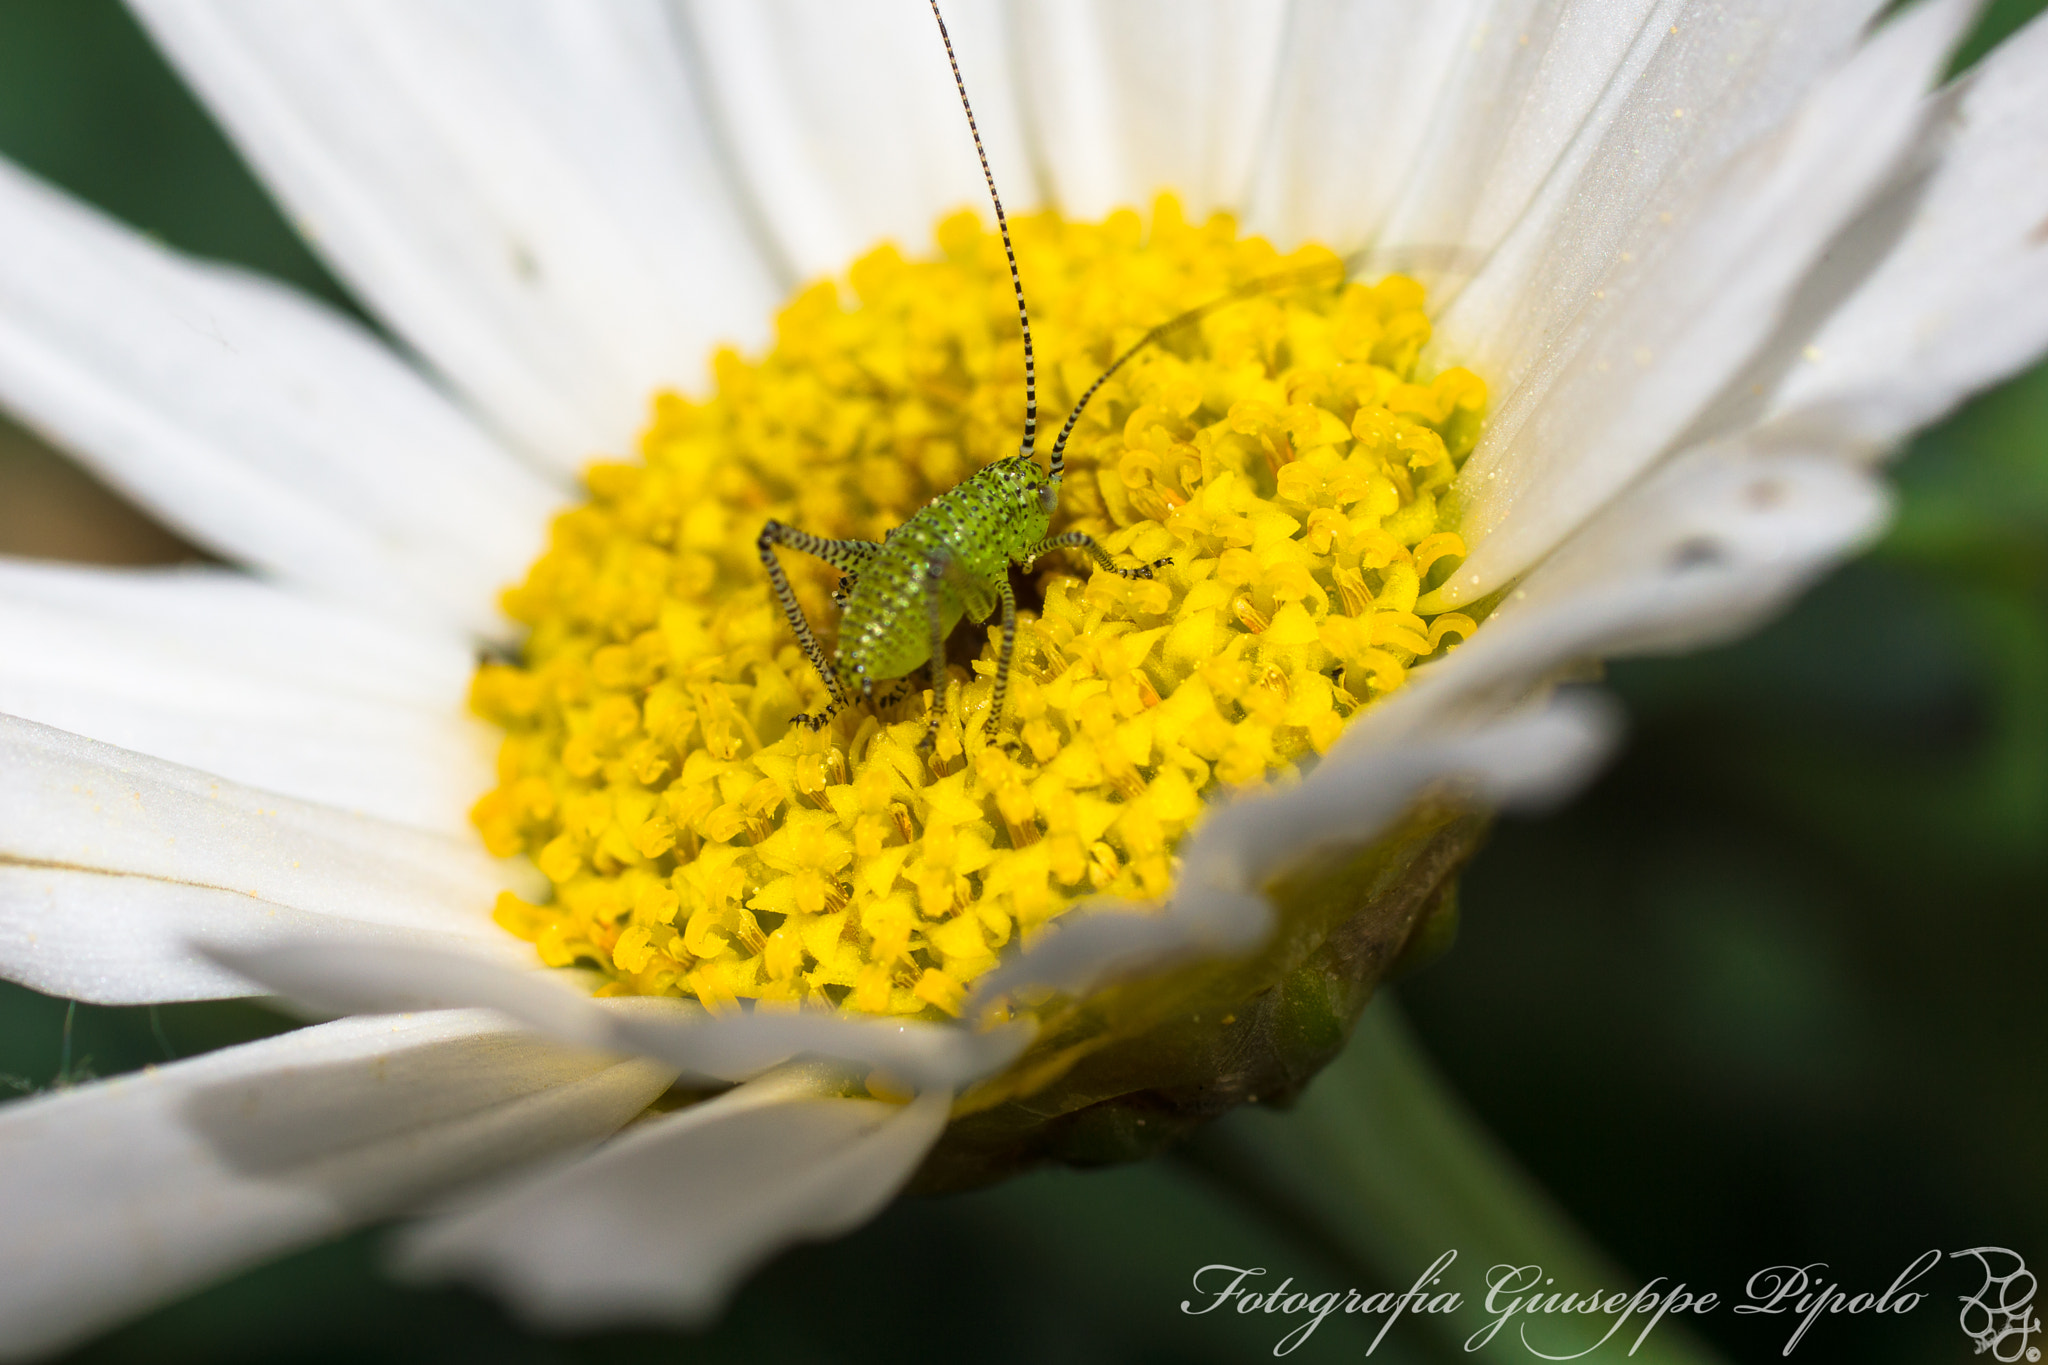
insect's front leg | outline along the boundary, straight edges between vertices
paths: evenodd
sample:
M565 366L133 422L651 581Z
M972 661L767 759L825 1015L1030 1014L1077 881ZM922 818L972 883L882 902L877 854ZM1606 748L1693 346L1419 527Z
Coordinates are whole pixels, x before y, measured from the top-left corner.
M1027 549L1020 558L1026 568L1040 556L1054 549L1073 548L1083 549L1100 568L1128 579L1149 580L1155 577L1152 570L1172 564L1172 557L1164 557L1147 564L1128 569L1117 566L1106 551L1092 538L1077 531L1050 536Z
M805 653L824 681L831 699L821 712L797 716L793 720L815 731L821 729L848 701L836 675L801 609L774 549L777 544L787 544L816 553L814 546L826 543L772 519L766 524L757 541L757 547L779 605Z

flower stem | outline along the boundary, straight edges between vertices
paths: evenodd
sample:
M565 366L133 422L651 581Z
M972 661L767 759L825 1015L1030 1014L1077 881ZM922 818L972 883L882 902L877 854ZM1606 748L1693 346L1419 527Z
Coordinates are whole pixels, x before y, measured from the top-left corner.
M1552 1292L1634 1292L1648 1277L1631 1276L1606 1258L1470 1113L1429 1061L1393 999L1376 999L1362 1016L1348 1045L1287 1112L1244 1109L1213 1125L1183 1150L1194 1167L1323 1258L1359 1277L1360 1293L1406 1289L1447 1250L1459 1255L1430 1293L1458 1290L1462 1306L1448 1314L1410 1313L1444 1357L1526 1363L1533 1358L1513 1318L1482 1345L1475 1336L1496 1315L1486 1311L1484 1277L1489 1267L1540 1265ZM1648 1316L1633 1314L1600 1348L1579 1358L1590 1361L1630 1359L1650 1365L1713 1365L1717 1357L1667 1317L1629 1354ZM1615 1320L1608 1315L1531 1318L1531 1339L1551 1355L1568 1355L1591 1345Z

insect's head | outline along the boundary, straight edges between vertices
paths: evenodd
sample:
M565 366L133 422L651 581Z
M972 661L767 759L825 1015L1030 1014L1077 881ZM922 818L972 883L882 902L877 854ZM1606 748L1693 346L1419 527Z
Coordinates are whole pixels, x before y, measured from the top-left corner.
M1057 508L1060 480L1025 453L1001 461L994 467L1001 470L1005 488L1005 497L1026 524L1045 525Z

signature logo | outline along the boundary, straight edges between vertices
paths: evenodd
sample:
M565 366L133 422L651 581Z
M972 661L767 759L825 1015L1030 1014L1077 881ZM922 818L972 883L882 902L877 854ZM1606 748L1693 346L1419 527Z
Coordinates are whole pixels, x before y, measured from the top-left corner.
M1463 1353L1496 1352L1501 1341L1516 1341L1534 1360L1575 1362L1612 1344L1634 1357L1667 1316L1706 1317L1729 1305L1736 1316L1777 1315L1792 1329L1778 1354L1790 1358L1817 1323L1841 1317L1904 1316L1936 1296L1915 1285L1950 1260L1974 1257L1983 1279L1973 1294L1960 1297L1959 1325L1977 1355L2005 1365L2041 1365L2043 1321L2034 1308L2039 1283L2019 1253L2003 1247L1984 1246L1948 1253L1932 1247L1914 1258L1882 1293L1838 1282L1824 1262L1773 1265L1751 1275L1740 1298L1725 1306L1722 1295L1657 1276L1631 1293L1561 1287L1539 1264L1495 1264L1481 1275L1486 1291L1470 1304L1455 1283L1444 1284L1460 1254L1447 1249L1403 1292L1346 1290L1298 1291L1291 1275L1270 1291L1257 1286L1267 1269L1211 1263L1193 1273L1198 1298L1180 1302L1183 1314L1257 1314L1287 1329L1271 1350L1274 1357L1289 1357L1332 1314L1382 1319L1363 1354L1372 1356L1396 1321L1408 1315L1445 1349L1462 1343ZM1475 1331L1451 1324L1473 1306L1481 1307L1488 1320ZM1639 1323L1631 1343L1624 1330Z
M2029 1345L2030 1339L2043 1328L2041 1320L2032 1309L2038 1281L2018 1254L2006 1248L1980 1247L1951 1253L1951 1259L1966 1256L1975 1257L1984 1271L1984 1282L1973 1295L1961 1299L1960 1325L1980 1356L1988 1352L1995 1360L2009 1364L2020 1361L2037 1362L2042 1356L2041 1348Z

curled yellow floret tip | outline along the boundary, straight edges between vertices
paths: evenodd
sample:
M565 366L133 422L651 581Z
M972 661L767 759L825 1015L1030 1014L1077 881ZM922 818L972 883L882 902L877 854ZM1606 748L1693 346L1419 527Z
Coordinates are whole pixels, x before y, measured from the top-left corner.
M1040 213L1015 224L1048 405L1063 413L1115 355L1158 323L1259 279L1327 261L1326 283L1251 294L1134 358L1094 399L1075 432L1054 530L1084 530L1123 562L1171 559L1152 581L1131 581L1050 555L1019 588L1026 606L999 744L984 741L996 649L982 627L957 631L936 751L920 755L929 691L882 710L855 705L817 733L790 722L826 696L771 596L754 541L771 517L821 536L875 539L1017 443L1024 372L1001 243L966 212L939 224L937 258L911 262L887 245L790 301L764 358L721 353L708 401L661 395L637 461L593 465L587 502L557 517L548 549L503 604L530 632L520 662L483 664L473 681L473 709L505 730L496 785L473 814L494 853L529 855L555 887L547 905L504 897L497 918L550 963L598 969L610 993L693 995L715 1010L737 1003L948 1016L1003 950L1094 894L1155 901L1171 891L1175 849L1213 794L1328 749L1350 718L1475 630L1467 614L1418 615L1417 601L1464 557L1445 493L1478 434L1487 389L1465 369L1417 376L1429 329L1422 286L1404 277L1341 284L1336 258L1316 247L1283 256L1221 215L1193 225L1164 197L1147 224L1128 210L1089 224ZM830 641L836 570L793 554L786 561L802 610Z

